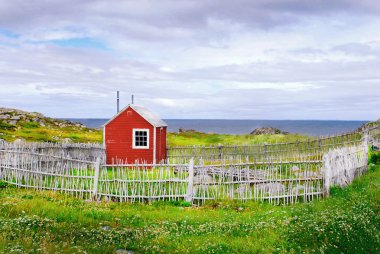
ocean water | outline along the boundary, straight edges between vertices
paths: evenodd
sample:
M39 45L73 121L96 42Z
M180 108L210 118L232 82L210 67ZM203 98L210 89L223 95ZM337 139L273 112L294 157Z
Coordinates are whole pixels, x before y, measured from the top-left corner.
M179 128L190 129L208 133L233 134L248 134L253 130L260 127L274 127L287 132L303 134L314 136L324 136L337 134L355 130L365 123L367 121L336 121L326 120L322 121L316 120L228 120L206 119L164 119L168 125L169 132L177 132ZM85 125L92 128L99 128L109 119L66 119L73 121L80 122Z

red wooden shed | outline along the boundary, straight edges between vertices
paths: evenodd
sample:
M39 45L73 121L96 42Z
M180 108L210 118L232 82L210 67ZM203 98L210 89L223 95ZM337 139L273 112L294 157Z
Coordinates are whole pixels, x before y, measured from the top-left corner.
M166 144L167 124L148 109L144 107L131 104L122 110L105 124L103 130L103 140L106 151L106 156L107 164L115 164L117 160L121 160L125 163L133 163L137 162L142 163L158 163L166 159Z

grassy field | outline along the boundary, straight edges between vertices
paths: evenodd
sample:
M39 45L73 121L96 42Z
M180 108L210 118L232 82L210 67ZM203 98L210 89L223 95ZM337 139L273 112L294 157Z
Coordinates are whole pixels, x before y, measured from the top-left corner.
M82 142L89 143L87 142L100 143L102 140L102 132L96 129L76 127L75 126L61 127L52 125L42 126L35 122L20 122L15 126L7 124L0 122L0 131L1 135L0 138L9 141L13 141L17 139L23 139L27 141L50 142L58 142L68 138L69 139L74 142Z
M20 138L29 141L52 142L58 142L65 139L69 139L74 142L81 142L86 143L90 142L95 143L102 143L102 131L98 129L75 127L60 127L52 125L42 126L34 122L21 122L14 126L0 122L0 138L9 141L13 141ZM286 142L290 142L300 140L304 140L309 137L297 134L257 135L240 135L218 134L210 134L198 132L184 132L182 133L168 133L168 144L169 146L216 145L220 144L222 145L231 144L238 145L267 143Z
M147 205L106 202L100 203L87 202L48 191L40 192L15 188L0 182L0 249L2 253L112 253L119 249L130 250L136 253L313 253L380 253L380 165L370 164L368 173L354 181L354 183L345 189L333 188L329 198L311 203L285 206L274 206L264 203L249 202L245 203L228 201L222 202L213 202L201 207L190 207L187 202L155 203ZM371 163L379 162L380 154L371 155Z
M262 135L252 135L248 134L244 135L218 134L211 134L199 132L185 132L181 133L168 133L168 146L185 146L200 145L204 146L213 145L228 145L226 144L239 145L259 144L268 143L273 143L292 142L300 140L306 140L310 137L304 135L296 134L280 134L268 135L270 134Z

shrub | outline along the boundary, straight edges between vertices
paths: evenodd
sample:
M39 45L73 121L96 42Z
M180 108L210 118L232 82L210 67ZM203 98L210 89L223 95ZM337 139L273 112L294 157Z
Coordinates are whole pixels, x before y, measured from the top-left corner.
M3 130L14 130L15 128L15 126L2 121L0 121L0 129Z
M8 185L9 184L3 181L0 181L0 189L3 189L7 187Z
M20 125L25 128L28 129L35 129L41 126L36 122L23 122L25 123L21 123Z
M380 151L375 151L377 152L370 152L368 162L370 164L380 164Z

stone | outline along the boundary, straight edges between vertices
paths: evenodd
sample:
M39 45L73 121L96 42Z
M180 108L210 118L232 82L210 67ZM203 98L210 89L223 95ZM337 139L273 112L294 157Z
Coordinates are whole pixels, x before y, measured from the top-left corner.
M252 135L260 135L267 134L271 135L278 134L289 134L289 133L273 127L259 127L261 128L257 128L250 133Z
M210 176L206 174L201 174L194 176L193 180L195 184L196 183L208 183L212 182L213 178Z
M20 120L21 118L21 116L15 116L11 117L11 120Z
M133 251L123 249L119 249L115 251L115 254L133 254Z
M314 172L311 171L307 172L296 172L294 173L297 177L302 178L318 177L318 172Z
M24 143L26 141L23 139L19 138L15 140L14 139L13 143L16 144Z
M284 194L285 190L285 186L283 184L277 183L265 183L263 184L259 184L258 183L257 188L265 193L267 193L271 195L277 195Z
M111 227L109 226L103 226L102 229L106 231L110 231L111 229Z
M298 185L292 188L292 193L296 195L300 194L304 194L305 192L305 186L301 185ZM307 190L310 194L310 192L314 192L315 190L316 189L312 186L308 186Z
M300 171L299 167L297 166L293 166L291 169L291 171L295 172Z
M240 184L238 188L236 189L236 193L240 195L241 196L245 196L245 194L250 192L250 186L247 184Z
M63 140L62 138L62 143L73 143L73 141L69 138L64 138Z
M197 131L193 129L189 129L187 130L183 128L179 128L178 134L179 133L192 133L197 132Z

